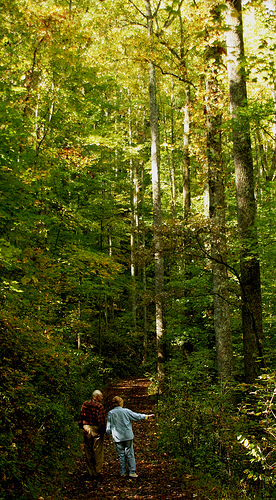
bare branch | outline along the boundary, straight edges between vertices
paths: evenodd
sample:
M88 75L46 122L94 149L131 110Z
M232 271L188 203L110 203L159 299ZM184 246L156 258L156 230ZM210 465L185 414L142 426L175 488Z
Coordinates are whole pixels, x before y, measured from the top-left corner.
M160 70L163 75L167 75L172 76L180 81L188 84L196 88L194 84L189 80L188 80L185 78L172 72L163 70L164 69L160 66L155 62L154 61L154 66Z
M159 2L154 13L152 17L155 18L156 17L161 4L161 0L159 0Z
M201 243L199 239L200 229L195 236L197 242L200 249L205 256L210 260L223 265L236 277L242 289L243 287L241 279L241 278L239 274L234 267L230 265L222 259L222 257L219 259L216 258L209 253Z
M132 0L128 0L131 5L145 18L147 18L147 17L135 4Z
M175 57L180 61L181 61L181 57L180 56L175 49L174 49L166 42L162 40L161 41L158 34L156 34L157 37L160 43L161 44L165 46L171 53L174 57Z
M119 25L123 28L127 27L131 25L132 26L139 26L143 27L147 29L147 25L142 23L143 22L137 22L128 20L124 20L123 23L124 24Z

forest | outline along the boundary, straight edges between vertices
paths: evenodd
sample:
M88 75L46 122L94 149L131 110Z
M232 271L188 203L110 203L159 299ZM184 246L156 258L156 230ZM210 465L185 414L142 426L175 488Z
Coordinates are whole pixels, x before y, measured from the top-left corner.
M77 424L80 407L96 388L103 390L113 381L147 376L155 406L158 446L175 461L180 475L189 474L200 485L204 484L205 497L213 500L276 499L276 384L275 215L276 129L276 1L269 0L2 0L0 8L0 243L0 423L0 500L59 499L69 473L80 455L81 436Z

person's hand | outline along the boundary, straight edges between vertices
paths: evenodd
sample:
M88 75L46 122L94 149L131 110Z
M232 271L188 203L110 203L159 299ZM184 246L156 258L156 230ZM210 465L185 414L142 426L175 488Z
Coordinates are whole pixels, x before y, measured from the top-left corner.
M91 426L87 425L83 425L83 429L84 431L88 436L92 436Z
M150 414L146 416L149 418L155 417L155 414Z

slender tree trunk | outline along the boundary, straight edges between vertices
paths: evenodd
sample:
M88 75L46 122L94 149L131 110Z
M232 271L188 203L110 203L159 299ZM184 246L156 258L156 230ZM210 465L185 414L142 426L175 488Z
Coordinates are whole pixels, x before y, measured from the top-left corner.
M155 293L156 315L156 337L157 343L158 371L159 385L161 390L164 379L164 363L163 340L163 333L164 329L163 320L163 296L164 278L163 255L162 228L161 195L160 197L160 149L159 138L158 115L156 95L156 81L154 64L150 61L149 68L150 109L151 135L151 163L152 185L153 207L154 241L155 267Z
M135 332L137 327L136 313L137 311L136 286L135 265L136 243L137 219L137 185L138 187L137 178L137 174L133 159L130 157L130 174L131 194L131 198L130 202L131 206L131 233L130 238L131 260L130 266L131 276L131 293L132 315L132 326ZM129 146L132 147L132 135L131 114L131 110L129 107Z
M143 254L142 263L142 281L143 299L142 304L143 302L143 328L144 334L143 345L144 349L143 362L146 362L148 357L148 337L147 314L147 304L146 299L147 291L146 268L146 251L145 232L144 201L144 170L142 167L141 172L141 193L142 215L142 236L141 234L142 242L142 256Z
M81 310L81 299L79 295L78 302L78 322L77 339L77 349L80 350L81 346L81 336L79 328L80 328ZM79 278L79 286L81 286L81 278Z
M218 89L215 75L210 72L206 84L206 111L208 170L209 198L209 212L211 223L211 245L212 267L214 314L214 325L216 341L218 372L219 379L223 383L231 378L233 369L233 354L231 328L229 300L228 278L226 264L226 254L225 213L225 203L223 179L223 168L221 148L221 123L222 119L221 114L217 112L217 103Z
M145 226L145 191L144 168L142 164L141 173L141 197L142 217L141 215L142 223L140 226L141 230L142 252L142 278L143 300L142 302L143 306L143 325L144 339L143 343L144 345L144 349L143 362L146 362L148 357L148 335L147 312L147 302L146 298L147 294L147 286L146 263L146 249ZM146 138L145 127L145 111L144 109L143 122L144 126L143 127L144 132L143 135L143 141L145 142Z
M189 146L190 124L190 90L188 86L186 86L185 91L184 121L183 126L183 215L186 219L190 211L191 205L190 182L190 159Z
M136 331L137 327L137 323L136 316L137 311L136 288L135 264L136 244L135 240L136 226L135 228L134 214L132 210L132 219L131 224L132 222L131 233L130 241L131 251L131 293L132 315L132 326L134 331Z
M185 98L184 110L183 133L183 164L182 168L183 174L183 214L184 220L188 216L191 206L190 179L190 153L189 149L190 137L190 86L187 84L185 84L184 92ZM180 64L183 78L186 79L187 77L187 73L186 54L185 45L186 41L184 31L183 19L182 19L180 7L179 8L178 13L180 32L180 54L181 62Z
M156 315L156 336L157 346L159 390L162 391L164 380L164 361L163 338L164 327L163 320L163 299L164 277L163 254L162 229L161 194L160 193L160 148L159 133L158 112L155 68L154 64L150 59L149 66L149 86L150 108L151 147L151 163L152 185L153 207L154 243L155 265L155 293ZM150 0L144 0L147 19L149 36L152 37L152 22L153 18L151 9Z
M170 171L171 185L171 199L172 215L175 219L176 215L176 196L175 175L175 161L174 148L175 142L174 121L174 102L173 83L172 81L171 100L171 167Z
M266 175L266 179L267 181L271 181L275 179L276 165L276 125L274 121L273 126L273 155L271 165ZM276 85L274 82L274 90L272 91L272 95L274 103L274 109L276 113Z
M102 352L102 313L102 298L100 295L98 298L98 307L99 311L98 316L99 316L98 327L98 346L99 356L101 356Z
M230 29L226 34L228 61L228 72L229 78L233 141L236 185L237 209L238 228L241 250L240 266L241 278L242 313L244 360L246 381L251 384L258 375L263 364L263 341L261 287L258 251L258 243L256 229L256 204L254 196L253 163L252 157L249 120L246 116L247 100L246 82L244 69L241 64L244 54L242 21L241 0L227 0L226 23Z
M166 145L165 148L167 156L168 169L169 173L170 182L171 200L171 209L172 217L175 218L176 216L176 199L175 176L175 170L174 147L174 126L173 91L171 97L170 122L170 131L167 130L168 127L167 122L166 110L164 108L163 115L163 122L165 138Z

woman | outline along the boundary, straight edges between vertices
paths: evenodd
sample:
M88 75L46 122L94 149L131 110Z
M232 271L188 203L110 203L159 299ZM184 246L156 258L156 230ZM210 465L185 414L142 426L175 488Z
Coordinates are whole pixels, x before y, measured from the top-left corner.
M132 428L132 421L146 420L147 418L154 417L154 413L148 415L140 413L136 413L126 408L123 408L124 401L121 397L115 396L112 401L115 407L108 413L107 422L106 433L108 436L112 434L118 457L120 466L120 476L126 476L126 466L128 462L129 476L131 478L137 478L136 469L136 465L133 444L133 440L134 436Z

